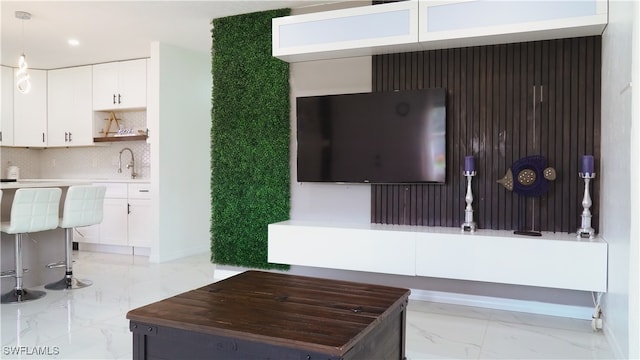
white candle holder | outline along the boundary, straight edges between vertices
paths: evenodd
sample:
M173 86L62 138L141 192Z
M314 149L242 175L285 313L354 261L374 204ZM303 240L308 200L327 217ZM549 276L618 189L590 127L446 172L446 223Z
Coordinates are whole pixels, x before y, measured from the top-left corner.
M592 215L590 209L592 203L589 191L589 186L590 180L596 178L596 173L586 173L580 172L579 175L584 181L585 186L584 189L584 194L582 202L583 210L581 217L581 227L577 231L577 238L586 238L593 239L595 236L595 230L591 227L591 223Z
M473 220L473 209L472 207L473 197L471 185L472 177L476 175L476 171L463 171L463 175L467 178L467 187L465 199L466 203L465 214L465 220L461 227L462 231L467 231L473 233L477 229L477 225Z

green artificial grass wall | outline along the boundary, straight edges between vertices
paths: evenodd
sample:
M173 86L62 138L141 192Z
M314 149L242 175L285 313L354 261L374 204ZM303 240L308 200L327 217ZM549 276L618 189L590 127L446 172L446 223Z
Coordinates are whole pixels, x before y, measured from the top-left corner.
M276 10L222 18L213 20L212 41L212 74L213 78L211 146L212 162L211 190L212 194L211 256L214 263L264 269L287 269L288 265L270 264L267 260L267 224L289 219L290 206L289 143L290 136L289 109L289 64L272 57L271 18L289 15L290 9Z

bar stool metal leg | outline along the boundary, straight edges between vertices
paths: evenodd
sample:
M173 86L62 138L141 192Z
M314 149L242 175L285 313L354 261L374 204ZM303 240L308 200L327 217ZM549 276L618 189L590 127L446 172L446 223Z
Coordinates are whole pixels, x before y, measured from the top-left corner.
M77 289L91 286L93 283L89 280L79 280L73 277L72 261L72 250L73 232L73 228L65 228L65 263L64 265L66 269L64 278L58 281L45 285L45 289L54 290Z
M30 290L23 288L23 279L22 279L24 272L22 260L22 234L15 234L15 271L16 285L14 289L6 293L1 296L0 303L4 304L9 303L19 303L38 299L43 297L47 294L43 291L35 290Z

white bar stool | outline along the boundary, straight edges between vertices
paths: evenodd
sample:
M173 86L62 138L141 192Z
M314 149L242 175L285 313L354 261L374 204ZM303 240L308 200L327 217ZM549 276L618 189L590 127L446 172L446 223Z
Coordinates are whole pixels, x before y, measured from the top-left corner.
M59 290L83 288L92 285L92 282L88 280L79 280L73 277L72 263L73 265L72 256L73 228L94 225L102 222L103 216L104 199L106 191L106 186L80 185L68 187L64 202L63 209L63 213L58 226L65 229L65 261L59 263L46 265L50 268L66 267L65 277L58 281L45 285L45 288L51 290Z
M1 295L1 303L18 303L38 299L46 295L44 291L23 289L23 276L24 272L22 260L22 235L29 233L55 229L58 227L59 219L59 206L61 194L61 188L22 188L16 190L11 209L10 221L0 223L0 228L2 232L15 235L15 271L16 285L14 289L7 293Z

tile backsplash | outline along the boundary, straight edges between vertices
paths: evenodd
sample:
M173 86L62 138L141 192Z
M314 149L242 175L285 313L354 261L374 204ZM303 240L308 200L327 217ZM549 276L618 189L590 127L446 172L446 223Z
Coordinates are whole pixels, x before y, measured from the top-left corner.
M0 147L0 169L2 178L7 177L7 168L10 164L20 167L20 178L27 179L100 179L119 180L130 179L131 171L125 167L130 161L130 155L128 151L122 154L122 173L118 173L120 151L126 147L130 148L134 154L137 179L150 179L150 145L144 141L121 141L112 143L106 142L89 147L51 148L38 149L34 148ZM146 111L127 111L115 113L122 127L136 130L146 128ZM94 112L95 136L104 136L104 129L107 124L106 120L109 116L109 112ZM115 125L109 130L117 131Z
M8 165L17 165L20 169L20 177L26 179L34 178L51 179L107 179L118 180L130 179L130 170L125 168L130 160L130 155L128 151L122 154L122 173L118 173L119 152L126 146L133 151L135 160L135 169L138 179L150 179L150 145L144 141L121 141L123 142L105 143L92 147L35 149L4 147L0 148L1 177L5 178Z

